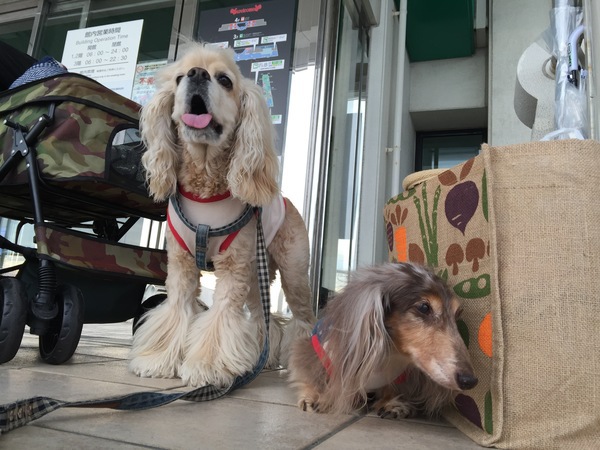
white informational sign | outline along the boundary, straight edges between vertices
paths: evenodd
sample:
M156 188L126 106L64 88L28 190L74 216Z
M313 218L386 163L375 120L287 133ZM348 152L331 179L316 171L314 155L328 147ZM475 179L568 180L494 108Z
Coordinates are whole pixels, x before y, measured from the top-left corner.
M167 60L157 60L159 61L143 62L137 65L131 98L134 101L143 106L147 103L154 94L156 88L155 79L156 73L159 69L167 64Z
M69 71L85 75L99 82L110 89L126 97L131 99L133 81L135 76L137 59L143 24L143 20L132 21L68 31L62 58L62 62Z

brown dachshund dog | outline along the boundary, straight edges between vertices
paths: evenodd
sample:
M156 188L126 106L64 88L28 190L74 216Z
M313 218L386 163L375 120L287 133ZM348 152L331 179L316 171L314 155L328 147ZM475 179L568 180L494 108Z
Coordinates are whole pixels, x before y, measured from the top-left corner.
M343 291L329 302L311 337L299 338L293 345L289 363L290 381L298 390L298 404L302 409L320 412L348 413L367 404L382 417L401 418L413 415L418 411L432 415L451 401L453 392L474 388L478 381L473 372L468 351L457 329L456 318L462 313L459 302L441 278L425 267L407 263L383 265L361 269L355 273Z

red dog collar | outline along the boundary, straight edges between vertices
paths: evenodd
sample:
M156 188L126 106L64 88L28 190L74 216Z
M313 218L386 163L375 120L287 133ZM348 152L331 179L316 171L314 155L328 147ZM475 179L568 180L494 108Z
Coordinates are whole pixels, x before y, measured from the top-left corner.
M323 365L329 376L331 376L331 362L321 344L321 321L319 320L315 326L312 332L311 337L312 346Z

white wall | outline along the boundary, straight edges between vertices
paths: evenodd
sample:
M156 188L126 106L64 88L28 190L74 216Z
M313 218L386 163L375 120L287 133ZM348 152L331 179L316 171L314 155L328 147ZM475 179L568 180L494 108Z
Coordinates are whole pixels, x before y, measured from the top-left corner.
M486 49L480 49L471 57L458 58L411 63L410 102L410 112L446 109L479 108L486 106L485 92L486 86Z
M487 49L478 49L473 56L469 57L410 63L410 110L414 125L418 131L444 130L480 127L484 129L487 125L487 116L486 112L487 102L486 95L487 73Z

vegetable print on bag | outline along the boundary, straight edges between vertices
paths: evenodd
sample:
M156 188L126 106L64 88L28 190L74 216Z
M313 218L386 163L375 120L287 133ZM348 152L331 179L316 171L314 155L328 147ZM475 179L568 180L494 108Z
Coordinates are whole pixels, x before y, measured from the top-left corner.
M481 384L467 394L458 394L454 402L460 414L479 428L489 433L493 431L491 411L492 398L490 390L491 352L491 316L488 299L491 289L489 236L482 232L488 230L487 179L481 159L473 158L465 163L429 179L389 200L384 210L384 216L390 261L395 262L409 261L429 265L443 278L449 282L457 296L461 298L468 314L458 320L459 331L470 351L476 373Z
M415 174L410 177L422 183L389 200L384 210L390 261L408 260L431 265L444 277L462 300L464 311L457 326L467 345L479 384L466 395L456 395L455 406L444 410L442 416L481 446L513 449L566 448L597 448L600 441L600 411L597 400L600 395L600 386L598 325L600 288L600 142L593 140L560 140L495 147L484 144L478 156L449 170Z

